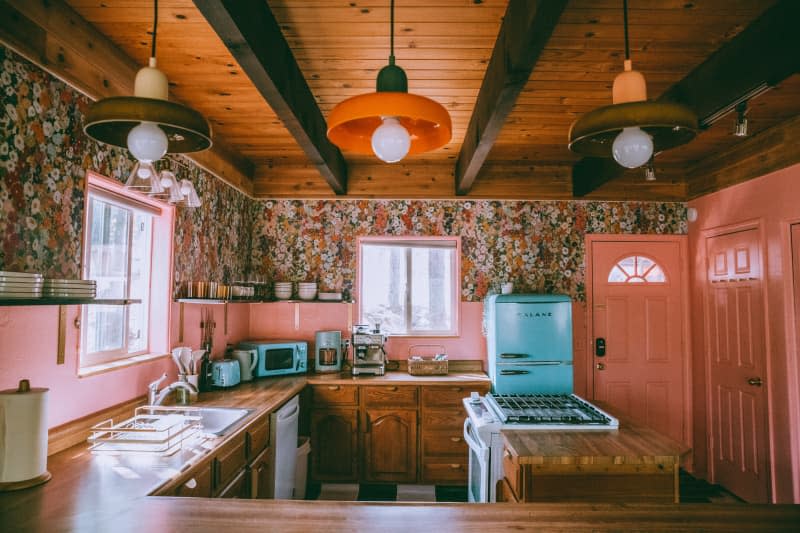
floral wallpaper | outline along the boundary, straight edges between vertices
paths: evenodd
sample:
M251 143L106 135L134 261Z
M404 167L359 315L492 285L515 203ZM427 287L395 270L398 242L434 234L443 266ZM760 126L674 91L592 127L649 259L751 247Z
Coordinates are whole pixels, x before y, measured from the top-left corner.
M321 290L346 291L352 294L356 277L356 240L358 236L460 236L462 249L461 268L461 299L467 301L478 301L491 291L499 292L499 285L505 281L513 281L516 292L563 292L578 300L585 300L584 237L585 233L634 233L683 234L687 233L686 206L682 203L559 201L329 200L309 201L273 200L261 202L261 210L254 233L253 270L271 279L317 281Z
M36 271L53 278L80 278L82 257L81 242L83 226L85 172L90 169L123 182L132 168L132 159L126 150L97 143L82 132L83 115L92 101L4 47L0 45L0 270ZM250 257L249 246L255 202L197 167L184 158L177 157L178 165L172 165L178 178L192 180L204 204L196 210L179 208L176 219L174 264L176 284L186 279L228 281L242 278L246 273Z

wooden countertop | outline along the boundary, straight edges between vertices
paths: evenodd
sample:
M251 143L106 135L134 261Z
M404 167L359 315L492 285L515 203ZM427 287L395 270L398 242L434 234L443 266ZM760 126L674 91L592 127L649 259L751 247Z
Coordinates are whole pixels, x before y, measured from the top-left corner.
M680 457L689 451L686 446L626 417L619 415L607 406L600 403L595 404L619 419L619 430L565 430L551 431L529 430L502 430L501 433L506 446L520 464L553 465L654 464L673 465L680 462Z
M469 372L452 372L446 375L420 376L412 376L406 372L390 371L383 376L352 376L348 373L314 374L309 374L307 379L309 384L329 384L378 385L385 383L397 385L439 384L446 385L452 384L467 385L471 383L484 385L490 383L489 377L485 373Z

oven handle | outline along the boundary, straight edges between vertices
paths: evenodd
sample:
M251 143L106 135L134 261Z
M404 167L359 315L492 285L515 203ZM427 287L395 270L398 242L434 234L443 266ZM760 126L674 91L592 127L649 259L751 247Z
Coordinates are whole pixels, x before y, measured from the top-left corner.
M473 438L471 429L473 428L471 421L469 417L466 417L464 424L464 439L468 446L472 449L477 451L486 449L487 447L479 445L478 439Z

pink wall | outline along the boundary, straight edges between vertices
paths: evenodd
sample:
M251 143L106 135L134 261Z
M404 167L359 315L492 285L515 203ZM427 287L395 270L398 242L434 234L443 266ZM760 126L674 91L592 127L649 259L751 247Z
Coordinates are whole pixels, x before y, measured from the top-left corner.
M764 259L766 267L766 312L768 375L765 381L768 387L771 452L771 470L773 501L800 503L800 385L795 324L791 248L789 233L789 224L800 222L800 165L796 165L703 197L688 203L698 211L698 218L689 228L690 256L693 260L691 273L692 283L692 331L694 399L695 469L701 473L708 471L706 390L703 301L703 294L707 261L701 232L746 221L757 221L764 237Z
M58 306L25 306L20 307L0 307L0 389L16 388L19 379L28 378L34 387L49 387L48 427L54 427L94 412L146 394L147 384L167 370L174 381L176 373L170 358L161 358L132 366L86 377L77 377L79 331L73 325L80 312L80 306L68 306L65 364L56 365L58 313ZM249 311L247 305L229 305L229 334L224 336L222 306L215 306L214 313L218 324L215 336L214 353L218 356L224 349L226 342L235 343L246 337ZM177 343L178 317L178 304L172 304L171 346L186 345L199 348L199 326L200 305L185 305L185 337L183 343Z

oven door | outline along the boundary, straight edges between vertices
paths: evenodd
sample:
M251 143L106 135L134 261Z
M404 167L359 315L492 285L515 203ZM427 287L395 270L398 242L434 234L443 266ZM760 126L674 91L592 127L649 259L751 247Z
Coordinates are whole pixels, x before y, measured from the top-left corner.
M464 423L464 439L469 448L468 479L468 501L474 503L488 503L490 497L489 493L490 479L490 447L483 443L477 433L470 418L468 416Z

